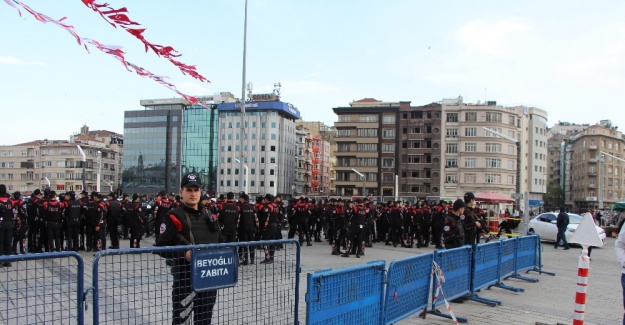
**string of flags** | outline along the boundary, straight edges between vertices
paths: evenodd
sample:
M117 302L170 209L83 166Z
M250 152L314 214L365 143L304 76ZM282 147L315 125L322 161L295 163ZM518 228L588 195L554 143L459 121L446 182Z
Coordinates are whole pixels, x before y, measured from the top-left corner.
M58 20L36 11L19 0L4 0L4 2L17 10L21 17L22 13L18 7L20 7L29 13L37 20L43 23L51 23L65 30L76 39L77 43L85 48L88 53L90 53L88 44L102 52L111 56L120 61L129 72L134 72L140 76L149 78L172 90L190 103L200 105L206 108L210 108L205 104L200 102L195 97L183 93L177 89L175 85L165 80L169 77L157 75L148 70L126 60L125 53L120 46L110 45L106 45L96 40L82 37L78 34L73 26L66 23L67 16ZM81 0L88 6L97 9L106 20L110 19L121 26L139 39L149 48L153 49L157 55L165 57L172 63L180 68L183 74L191 76L201 81L209 82L207 79L196 72L195 66L187 65L173 59L175 57L181 56L172 47L157 45L149 42L144 38L142 34L145 29L135 29L127 28L127 26L133 26L138 24L129 20L127 16L122 13L127 12L126 8L122 8L117 10L108 7L108 4L100 5L90 0ZM101 11L100 8L106 8L111 10Z

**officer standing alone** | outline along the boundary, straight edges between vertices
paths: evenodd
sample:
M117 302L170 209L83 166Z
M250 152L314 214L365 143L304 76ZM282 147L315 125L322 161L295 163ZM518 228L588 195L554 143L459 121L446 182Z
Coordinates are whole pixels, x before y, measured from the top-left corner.
M159 236L156 246L173 246L217 243L221 235L217 221L199 206L201 195L201 180L199 175L195 173L190 173L183 176L180 191L182 206L171 210L167 216L162 220L159 226ZM193 324L210 324L216 299L216 290L211 290L200 292L193 292L191 285L191 250L176 252L162 253L162 256L167 258L174 279L172 288L173 324L188 324L191 319L191 309L193 312Z

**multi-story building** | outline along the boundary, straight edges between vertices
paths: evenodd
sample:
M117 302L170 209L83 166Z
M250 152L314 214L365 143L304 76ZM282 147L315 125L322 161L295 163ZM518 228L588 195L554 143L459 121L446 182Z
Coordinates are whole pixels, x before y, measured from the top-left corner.
M71 191L99 191L114 192L119 190L118 183L119 157L124 138L116 133L108 131L97 131L89 132L88 126L83 126L80 133L71 136L70 141L64 140L39 140L11 146L0 146L0 183L6 184L8 191L19 191L26 195L30 194L34 189L40 189L49 188L58 192ZM85 163L78 147L85 153ZM100 175L100 190L97 183L99 173ZM103 135L108 133L108 137Z
M572 166L572 194L574 207L578 210L587 210L591 208L598 208L602 202L603 207L607 207L623 198L625 183L625 163L602 153L606 153L621 159L625 158L625 141L621 132L617 131L616 127L612 126L610 121L604 120L600 124L589 126L572 136L571 143L573 149Z
M143 110L125 111L124 127L126 139L126 152L123 163L123 181L124 191L128 193L148 193L153 194L161 190L169 192L178 192L181 174L193 171L200 174L205 191L211 193L215 192L217 181L218 116L216 104L236 101L230 92L221 92L211 96L196 97L198 100L212 109L199 105L191 105L182 98L141 100L140 105L145 106Z
M533 107L518 106L513 108L517 111L520 119L515 122L520 128L522 157L521 162L522 166L521 179L521 193L528 193L530 207L538 207L543 205L543 196L547 191L548 165L548 141L547 112L541 109Z
M310 192L312 171L311 169L312 163L312 156L311 139L310 132L304 127L299 124L296 128L296 145L297 145L294 181L295 188L294 189L294 195L306 194Z
M548 130L548 157L547 161L548 179L548 188L561 188L561 195L556 205L555 198L548 208L554 208L559 205L566 204L572 207L573 203L572 191L573 187L572 182L573 178L572 173L572 162L573 150L570 139L572 135L591 125L587 124L577 124L566 122L560 122ZM566 195L567 191L569 194L568 198Z
M313 150L315 150L314 143L319 148L318 157L320 161L319 172L315 177L320 184L318 189L312 189L313 193L325 194L329 194L333 192L334 172L333 166L335 147L334 137L335 131L334 127L327 126L322 122L316 122L297 120L295 125L298 127L300 126L308 130L308 132L312 135L313 145Z
M326 195L330 193L330 174L331 162L330 157L331 153L330 148L330 143L324 139L321 135L314 135L312 138L312 179L311 186L312 184L311 192L315 194Z
M294 189L294 172L296 165L296 133L295 120L300 117L299 111L290 104L274 100L268 101L247 102L244 120L244 135L241 134L241 103L223 103L218 106L220 127L219 132L218 193L238 192L246 188L241 163L237 162L242 160L242 164L248 167L249 193L256 194L282 194L291 195Z
M462 197L465 192L492 191L509 196L516 191L517 169L517 151L516 144L484 129L486 128L514 139L522 139L520 122L521 116L516 109L497 106L495 102L488 102L484 104L465 104L460 97L456 99L446 99L442 101L443 121L442 131L444 135L441 146L441 178L443 182L441 190L441 197L452 198Z
M441 105L436 103L414 107L407 102L401 102L398 122L400 131L398 137L401 143L400 147L396 148L391 144L384 144L383 151L397 150L401 155L399 184L401 196L414 196L421 199L440 195L441 180L440 176L441 162Z

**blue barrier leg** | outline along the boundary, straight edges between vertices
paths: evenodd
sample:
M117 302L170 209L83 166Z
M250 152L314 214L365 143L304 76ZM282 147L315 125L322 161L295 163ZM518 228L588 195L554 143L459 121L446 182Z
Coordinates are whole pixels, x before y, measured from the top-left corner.
M538 279L521 276L520 274L516 273L515 274L511 276L513 278L526 281L532 283L536 283L540 281Z
M488 299L480 297L476 294L472 293L469 297L470 300L475 301L480 303L485 304L491 307L494 307L498 305L502 305L502 302L500 301Z
M523 288L519 288L513 287L507 285L502 282L499 282L494 285L494 286L499 288L515 292L524 292L524 290Z
M445 318L449 319L453 319L452 318L449 314L445 314L441 312L437 309L433 309L433 310L428 311L428 313L434 315ZM467 323L468 321L468 319L466 318L460 317L456 317L459 323Z
M556 274L552 272L543 271L542 268L542 246L540 240L540 236L538 239L538 266L533 269L526 271L526 273L529 273L531 271L538 272L536 273L542 274L546 274L551 276L555 276Z

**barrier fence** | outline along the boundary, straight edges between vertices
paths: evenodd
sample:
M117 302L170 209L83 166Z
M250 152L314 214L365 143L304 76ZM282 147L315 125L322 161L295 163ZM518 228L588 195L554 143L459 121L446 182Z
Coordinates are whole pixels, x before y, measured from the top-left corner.
M434 255L430 253L394 261L389 266L387 277L387 286L384 305L384 324L391 324L419 311L426 312L430 296L432 265Z
M306 324L368 324L377 325L381 323L385 284L385 261L375 261L364 265L338 270L328 270L316 272L307 276L308 291L306 295L307 308Z
M0 323L5 324L84 324L83 302L84 266L81 256L74 252L59 252L55 253L0 256L0 264L5 266L0 274ZM11 263L10 267L5 263Z
M170 247L154 247L137 249L105 250L96 255L93 268L93 288L94 324L152 323L170 323L174 320L183 322L193 314L194 319L212 320L212 324L297 324L300 263L299 256L299 243L295 240L279 240L281 241L246 242ZM254 253L253 264L244 265L239 263L247 250ZM276 249L272 263L261 263L265 258L265 249ZM179 258L188 250L192 250L194 257L190 264ZM191 301L195 301L195 307L191 308Z
M553 275L541 270L540 241L538 236L532 235L517 238L476 245L474 249L470 246L447 250L441 250L395 261L390 264L386 276L384 276L384 262L375 262L365 265L336 270L327 270L308 275L308 290L306 295L307 309L307 324L392 324L421 311L421 316L425 318L425 311L431 303L431 310L427 313L448 318L452 316L435 309L444 302L444 298L448 301L464 297L492 306L501 305L501 302L480 297L476 294L479 290L496 286L518 292L523 290L505 285L502 281L523 271L538 271ZM444 280L441 284L445 297L441 294L435 295L439 280L433 274L433 262L436 262L442 271ZM467 322L467 318L457 317L459 322ZM380 304L380 292L383 292L384 302Z

